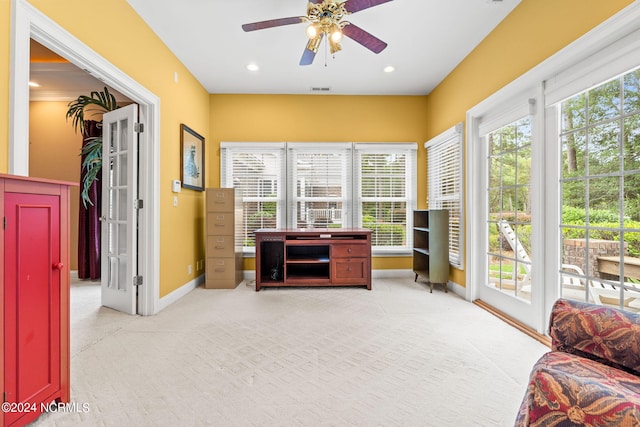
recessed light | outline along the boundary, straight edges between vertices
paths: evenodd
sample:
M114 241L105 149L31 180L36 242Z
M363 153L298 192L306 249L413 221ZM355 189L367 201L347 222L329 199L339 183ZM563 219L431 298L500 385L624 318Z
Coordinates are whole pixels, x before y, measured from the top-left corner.
M394 67L390 65L388 66L387 66L382 70L386 73L391 73L395 71L395 67Z
M259 70L259 66L257 64L251 63L246 66L247 70L254 72Z
M29 81L28 85L31 87L39 87L41 86L37 83L32 81Z

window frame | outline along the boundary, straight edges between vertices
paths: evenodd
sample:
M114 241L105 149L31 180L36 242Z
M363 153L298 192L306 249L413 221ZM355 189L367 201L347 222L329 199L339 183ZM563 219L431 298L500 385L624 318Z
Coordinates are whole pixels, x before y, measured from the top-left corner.
M464 270L464 209L464 164L463 160L464 140L463 136L464 126L461 122L426 142L424 146L427 151L427 174L428 186L427 205L431 209L446 209L450 204L457 205L456 210L449 208L449 264L460 270ZM447 150L452 151L451 157L455 158L458 170L454 172L454 188L457 187L453 195L442 195L442 187L439 183L437 172L441 170L442 154ZM453 219L458 218L458 223Z
M246 151L251 152L282 152L281 173L277 185L279 192L277 199L277 217L278 228L296 227L297 209L295 174L294 165L296 152L336 152L336 150L345 150L346 156L343 165L347 169L342 181L344 193L341 199L343 203L343 227L362 227L362 200L359 188L361 177L360 165L358 161L361 153L396 153L401 152L407 156L405 168L406 232L405 246L380 247L372 246L372 253L376 256L410 255L412 243L412 213L416 206L417 183L416 179L417 165L417 143L396 143L392 142L378 143L327 143L305 142L252 143L246 142L221 142L220 167L220 179L221 187L233 187L232 166L229 153ZM255 246L243 246L243 256L255 256Z
M405 246L372 246L372 250L375 250L376 255L386 255L390 256L401 255L411 255L413 243L413 212L416 208L417 182L417 143L412 143L354 143L353 171L357 174L353 184L355 188L353 194L357 196L354 205L354 223L358 227L363 227L363 204L371 200L362 196L362 154L397 154L401 153L406 156L404 173L405 179L405 197L388 197L387 202L405 202Z

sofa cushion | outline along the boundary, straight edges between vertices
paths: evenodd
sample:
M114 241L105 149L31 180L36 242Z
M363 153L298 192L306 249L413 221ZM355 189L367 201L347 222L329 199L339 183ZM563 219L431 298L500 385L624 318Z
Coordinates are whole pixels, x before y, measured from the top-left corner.
M549 333L552 339L552 349L571 353L599 361L633 373L640 374L640 314L615 309L582 302L558 299L552 308Z
M539 426L580 425L603 426L640 426L640 377L611 366L604 365L596 361L572 354L556 351L552 351L542 356L533 367L527 391L516 420L516 426Z

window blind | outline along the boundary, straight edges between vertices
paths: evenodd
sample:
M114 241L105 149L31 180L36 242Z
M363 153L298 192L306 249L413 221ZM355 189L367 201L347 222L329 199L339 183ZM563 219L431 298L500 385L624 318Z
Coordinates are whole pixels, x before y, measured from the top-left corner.
M424 144L427 150L428 174L428 205L430 209L447 209L449 213L449 254L450 264L462 269L462 247L463 229L462 206L462 173L463 169L462 160L462 133L463 125L461 123Z
M412 245L412 233L407 232L412 226L412 217L411 213L415 207L415 193L414 188L417 144L376 144L355 144L356 155L357 187L357 223L359 227L372 229L372 246L379 251L393 251L404 250L409 251Z
M284 177L285 143L277 143L253 144L247 143L222 143L221 144L221 187L232 187L241 192L243 207L243 233L236 236L236 244L243 246L245 252L251 252L255 250L255 237L254 230L262 228L279 228L285 226L284 215L285 198L284 191L285 186Z
M295 228L342 228L351 226L350 218L346 215L349 209L350 191L350 166L351 144L337 143L328 143L320 145L307 143L288 143L288 150L289 214L289 226Z

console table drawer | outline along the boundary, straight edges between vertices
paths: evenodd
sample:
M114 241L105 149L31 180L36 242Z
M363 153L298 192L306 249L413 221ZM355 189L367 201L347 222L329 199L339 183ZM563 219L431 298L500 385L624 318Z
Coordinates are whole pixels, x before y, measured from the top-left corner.
M365 283L368 279L368 263L366 258L352 258L350 259L339 259L332 262L331 276L332 275L331 281L335 283L349 283L360 282Z
M345 258L350 257L365 257L370 255L369 251L370 251L369 247L365 244L334 244L332 247L332 256L335 257Z

